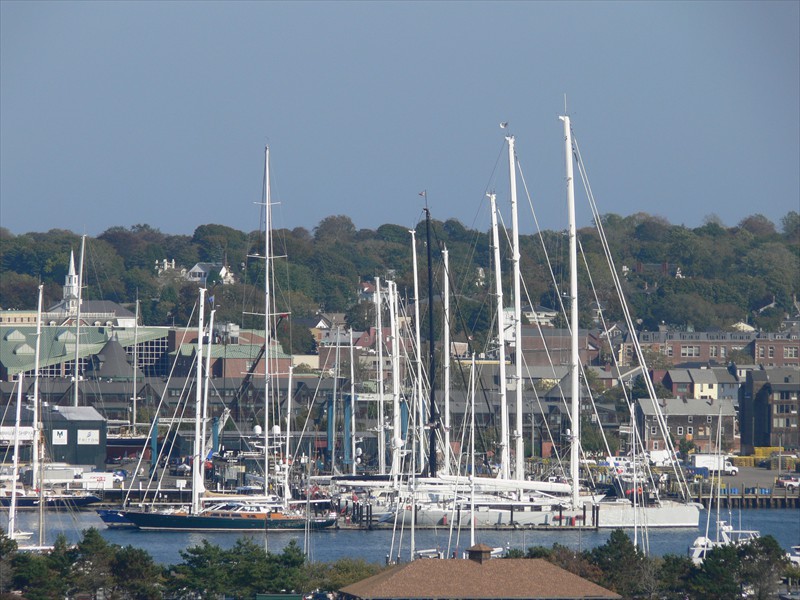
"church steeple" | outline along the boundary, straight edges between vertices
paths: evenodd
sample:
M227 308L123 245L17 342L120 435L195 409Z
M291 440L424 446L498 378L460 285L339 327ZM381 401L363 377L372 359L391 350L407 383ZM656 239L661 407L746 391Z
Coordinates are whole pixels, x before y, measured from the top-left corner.
M63 303L69 313L76 313L78 308L79 286L79 277L76 273L74 258L74 251L71 250L70 260L68 273L65 277L65 283L63 289Z

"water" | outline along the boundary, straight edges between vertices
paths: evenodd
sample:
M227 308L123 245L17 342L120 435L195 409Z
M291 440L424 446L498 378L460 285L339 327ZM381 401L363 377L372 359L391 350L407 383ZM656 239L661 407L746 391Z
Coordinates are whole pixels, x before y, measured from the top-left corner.
M232 533L148 532L136 530L108 529L94 512L48 512L46 516L47 530L46 542L51 543L60 532L71 542L79 541L82 530L95 526L110 543L125 546L129 545L147 550L157 563L174 564L182 562L180 551L198 545L205 539L223 548L231 548L240 537L249 537L259 543L266 543L270 551L279 552L293 539L303 546L303 532L269 532L267 537L262 533ZM310 554L313 561L329 562L346 557L363 559L373 563L383 563L392 548L392 530L331 530L312 532ZM589 531L508 531L478 530L475 541L494 547L502 546L524 550L535 545L549 547L556 542L575 550L586 550L607 542L611 530ZM773 535L784 549L800 543L800 509L744 509L733 513L721 512L721 518L729 520L735 528L760 530L761 535ZM700 529L673 529L651 530L649 536L650 553L654 555L674 554L685 555L687 548L697 536L705 533L706 511L701 511ZM451 539L449 529L416 531L416 549L436 548L446 554L459 553L469 546L469 531L453 532ZM406 561L409 556L410 531L396 533L392 558L399 556ZM20 530L36 531L36 512L22 511L18 516ZM709 536L714 537L713 513Z

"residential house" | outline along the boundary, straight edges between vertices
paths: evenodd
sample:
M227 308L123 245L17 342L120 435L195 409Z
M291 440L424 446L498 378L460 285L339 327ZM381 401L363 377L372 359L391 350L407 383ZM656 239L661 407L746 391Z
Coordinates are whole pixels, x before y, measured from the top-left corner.
M235 283L235 278L230 268L223 263L219 262L197 262L186 274L186 278L190 281L202 286L206 286L209 278L213 276L218 278L223 285L229 285Z
M681 438L693 443L698 452L717 452L717 438L718 428L722 441L722 452L738 452L740 445L737 415L732 401L694 398L669 398L658 400L658 405L667 427L667 432L676 448ZM666 441L657 417L656 409L650 398L636 399L636 421L648 451L666 449Z

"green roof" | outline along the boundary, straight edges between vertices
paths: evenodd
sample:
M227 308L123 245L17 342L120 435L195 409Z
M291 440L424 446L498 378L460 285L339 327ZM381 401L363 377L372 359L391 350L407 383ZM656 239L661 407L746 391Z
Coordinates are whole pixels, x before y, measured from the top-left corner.
M0 362L7 370L9 376L35 369L36 326L3 326L0 330ZM80 330L79 357L84 358L99 353L112 336L116 336L120 344L124 347L133 346L135 336L139 344L164 337L169 333L166 327L139 327L135 333L133 328L125 329L107 327L83 326ZM39 367L43 368L73 360L75 356L75 328L64 326L42 326Z

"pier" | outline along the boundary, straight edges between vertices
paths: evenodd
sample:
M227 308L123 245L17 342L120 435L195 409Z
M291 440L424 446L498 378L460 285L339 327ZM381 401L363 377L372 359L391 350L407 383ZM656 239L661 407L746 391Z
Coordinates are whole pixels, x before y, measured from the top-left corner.
M749 487L743 488L731 487L727 489L722 489L720 495L706 491L695 496L694 500L700 503L706 508L719 499L720 507L725 508L800 508L800 494L798 490L791 491L786 488L767 488Z

